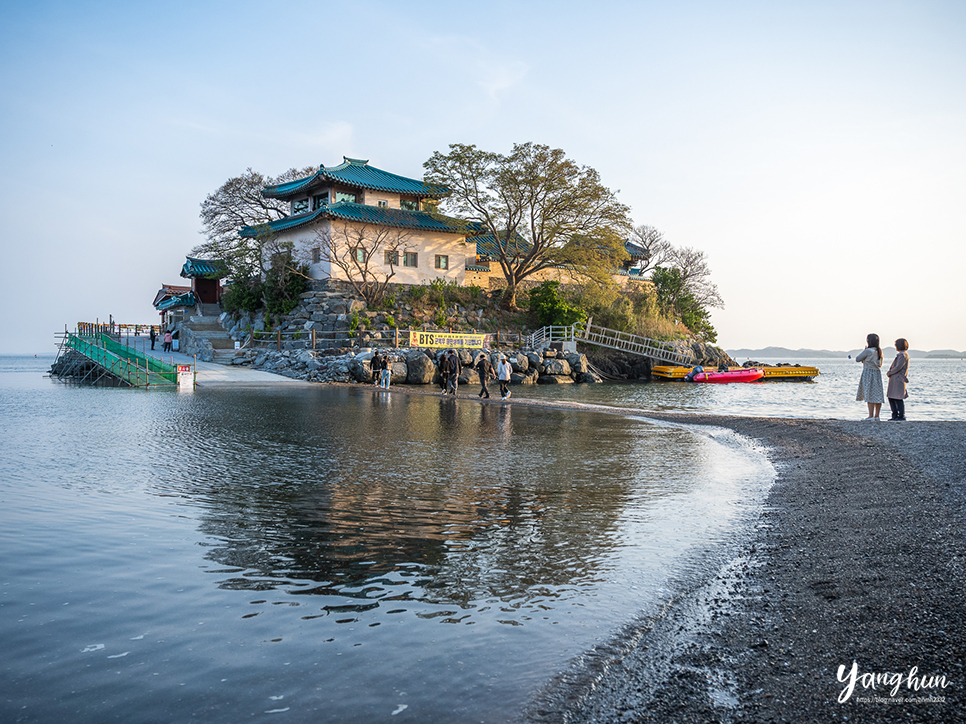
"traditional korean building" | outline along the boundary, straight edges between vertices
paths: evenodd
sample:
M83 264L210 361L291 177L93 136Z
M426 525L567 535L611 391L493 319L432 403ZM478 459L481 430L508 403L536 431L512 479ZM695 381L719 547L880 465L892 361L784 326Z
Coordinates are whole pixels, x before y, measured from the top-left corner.
M464 284L466 265L474 263L477 254L473 244L467 245L467 236L477 232L477 225L439 214L435 211L438 201L449 193L447 189L431 186L420 180L404 177L370 166L367 160L345 158L343 163L332 167L320 166L315 174L292 182L266 187L262 196L289 202L291 215L264 225L243 228L240 233L247 238L269 232L277 242L292 242L296 251L296 258L309 264L311 278L348 281L347 272L331 259L334 254L344 258L351 254L377 274L393 272L392 283L423 284L438 278L459 284Z
M162 317L162 324L167 324L171 321L183 318L186 313L204 314L204 304L209 304L209 310L218 310L222 291L220 280L227 274L224 262L186 257L186 261L182 268L180 275L184 278L191 279L191 286L163 284L156 295L153 305Z

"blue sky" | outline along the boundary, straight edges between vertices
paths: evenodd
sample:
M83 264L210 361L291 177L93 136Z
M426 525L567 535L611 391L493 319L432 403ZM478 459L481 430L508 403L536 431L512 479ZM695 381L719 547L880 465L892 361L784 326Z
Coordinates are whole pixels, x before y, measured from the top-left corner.
M301 4L240 2L143 4L90 2L6 4L0 10L0 148L5 264L0 353L51 353L54 331L95 318L147 323L157 318L150 303L161 283L177 283L184 257L200 240L199 203L225 180L251 167L266 174L354 157L403 175L420 176L425 158L457 141L505 152L515 142L533 141L563 148L575 161L592 166L632 209L634 221L658 227L672 243L704 250L726 306L711 315L723 347L857 348L871 330L889 341L904 335L916 349L966 348L966 213L966 3L954 2L738 2L554 2Z

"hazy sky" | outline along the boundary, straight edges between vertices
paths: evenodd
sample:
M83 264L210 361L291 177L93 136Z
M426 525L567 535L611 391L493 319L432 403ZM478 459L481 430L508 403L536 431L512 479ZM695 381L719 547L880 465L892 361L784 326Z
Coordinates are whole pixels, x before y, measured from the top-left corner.
M401 175L421 177L426 158L456 142L506 152L514 142L532 141L562 148L574 161L595 167L639 222L656 226L674 244L704 250L726 306L711 315L724 347L858 348L871 330L888 343L902 335L917 349L966 348L966 2L851 2L429 2L278 3L264 2L72 2L4 3L0 12L0 144L4 263L0 353L52 353L55 331L95 318L147 323L158 319L151 303L161 283L179 283L184 256L200 241L199 203L227 179L251 167L265 174L356 157Z

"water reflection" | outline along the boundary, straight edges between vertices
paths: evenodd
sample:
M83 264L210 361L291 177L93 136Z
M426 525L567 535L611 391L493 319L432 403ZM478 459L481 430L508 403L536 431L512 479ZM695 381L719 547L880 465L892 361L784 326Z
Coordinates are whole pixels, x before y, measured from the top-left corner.
M45 390L0 388L0 428L8 445L0 451L0 486L4 507L4 611L0 624L10 660L8 690L17 692L17 708L35 704L53 720L91 721L201 718L229 722L290 706L287 721L505 721L520 709L527 696L569 661L663 599L670 581L735 519L736 506L748 497L743 458L688 432L619 417L393 394L363 388L203 389L192 394L70 388L46 382Z
M217 540L206 556L234 573L220 582L222 587L260 591L283 588L294 594L330 597L321 610L336 613L384 608L386 613L399 613L410 601L472 609L490 598L519 604L535 596L562 599L601 575L600 564L621 542L617 523L633 491L640 492L639 456L658 457L660 450L643 450L649 439L638 434L639 426L620 419L467 403L421 397L397 397L370 390L328 390L326 395L304 394L288 401L283 415L276 397L264 397L253 413L226 423L221 399L192 411L201 419L183 421L189 429L206 431L193 461L167 479L161 494L190 494L203 508L201 531ZM675 493L673 486L646 486L654 498ZM651 438L653 444L668 436L664 430Z

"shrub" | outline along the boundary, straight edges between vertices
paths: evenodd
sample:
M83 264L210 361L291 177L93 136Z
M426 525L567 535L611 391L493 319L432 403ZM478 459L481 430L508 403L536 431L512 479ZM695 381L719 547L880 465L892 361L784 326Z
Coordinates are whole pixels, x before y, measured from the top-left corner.
M249 278L235 281L226 288L221 298L222 309L226 312L234 314L242 311L252 313L258 310L262 304L262 284L257 278Z
M417 301L421 300L425 295L427 291L427 287L420 285L414 285L409 288L409 295L413 301Z
M530 292L529 299L529 308L543 326L556 325L567 326L586 321L587 317L583 310L563 298L560 293L560 281L546 281Z

